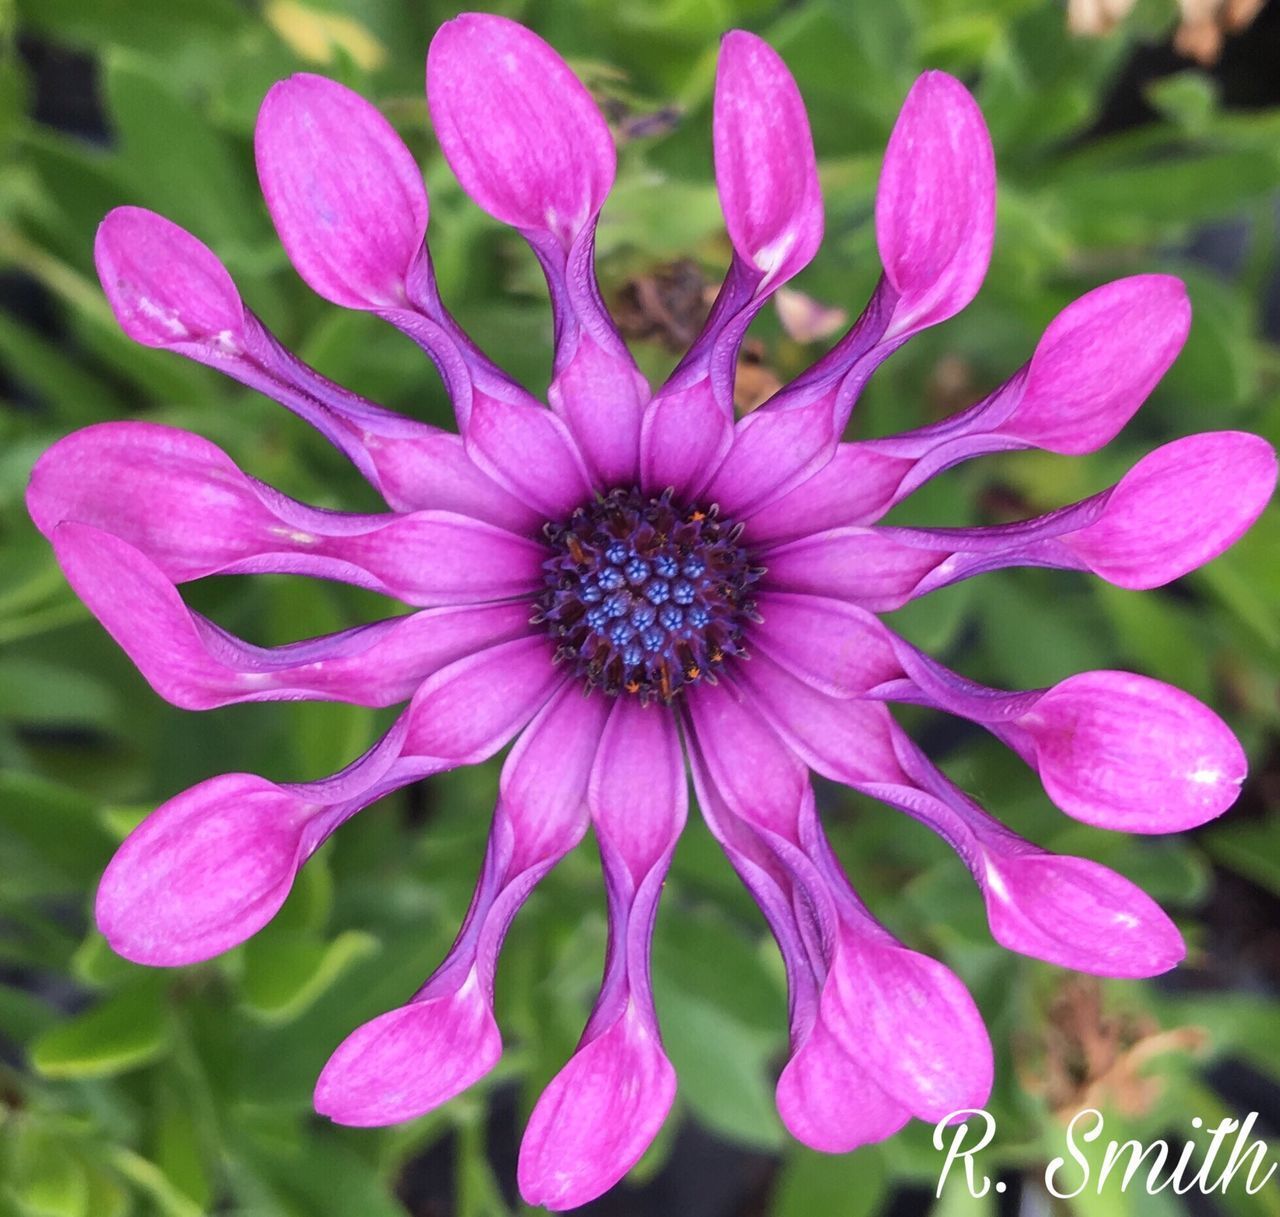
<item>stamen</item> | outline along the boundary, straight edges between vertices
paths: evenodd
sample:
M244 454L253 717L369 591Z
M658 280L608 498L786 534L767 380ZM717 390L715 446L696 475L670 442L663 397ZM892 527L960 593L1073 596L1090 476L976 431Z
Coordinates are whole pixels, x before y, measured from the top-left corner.
M570 666L587 684L613 696L624 694L670 702L688 684L717 681L715 670L730 657L745 657L742 635L749 623L760 619L749 592L764 570L752 564L741 542L743 525L720 518L717 506L682 508L669 492L650 498L633 489L618 489L575 512L567 521L543 528L553 555L544 563L545 587L535 605L535 616L558 642L556 661Z

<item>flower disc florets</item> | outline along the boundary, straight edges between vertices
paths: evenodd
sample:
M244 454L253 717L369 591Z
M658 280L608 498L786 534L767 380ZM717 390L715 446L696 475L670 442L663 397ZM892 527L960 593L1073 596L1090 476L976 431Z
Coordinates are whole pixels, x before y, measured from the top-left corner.
M686 507L674 501L670 490L651 498L634 489L617 489L576 510L565 523L548 523L543 530L553 552L544 565L546 587L536 601L537 617L560 643L556 657L588 683L610 695L627 694L670 702L682 687L704 680L715 684L716 670L728 656L746 657L742 636L747 622L758 619L750 589L764 569L752 565L741 541L743 526L720 517L718 506Z

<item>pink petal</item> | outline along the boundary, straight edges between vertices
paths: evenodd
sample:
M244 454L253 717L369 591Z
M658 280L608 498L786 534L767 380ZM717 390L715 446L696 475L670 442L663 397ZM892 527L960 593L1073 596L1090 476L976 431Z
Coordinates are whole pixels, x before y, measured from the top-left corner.
M501 778L502 801L509 814L514 832L513 855L508 867L514 873L564 853L583 836L588 822L587 791L593 763L610 708L609 698L583 696L579 683L570 681L542 710L517 741L503 767Z
M215 573L284 571L354 582L416 605L472 602L528 594L540 584L545 547L507 531L451 512L420 512L401 515L353 516L307 507L244 475L219 448L190 433L143 423L105 424L72 434L47 452L34 469L27 502L38 526L46 532L65 519L110 531L144 552L173 580L182 581ZM130 495L117 493L123 480L130 486Z
M164 803L131 833L108 865L98 891L95 913L98 925L115 952L135 962L163 966L187 964L210 958L245 940L268 922L283 904L304 855L303 836L312 809L272 783L249 774L228 774L203 783Z
M328 1060L315 1086L314 1109L341 1124L362 1127L392 1125L425 1114L464 1090L491 1070L502 1053L501 1037L491 1009L473 972L457 990L424 1001L412 1002L373 1019L350 1034Z
M557 364L559 371L548 392L548 402L567 425L580 452L602 486L633 484L636 478L643 408L650 391L617 334L612 334L602 343L575 318L572 328L577 332L573 340L564 335L557 347ZM602 317L597 305L592 308Z
M1155 680L1126 672L1098 671L1069 678L1046 693L1020 722L1033 743L1036 763L1048 795L1063 810L1084 822L1127 832L1159 833L1186 830L1222 814L1236 799L1248 766L1243 750L1225 723L1210 709L1186 693Z
M136 208L121 208L106 216L94 248L104 289L122 326L131 337L146 344L171 348L271 397L311 424L350 458L393 507L404 509L436 507L464 511L495 523L520 526L530 524L528 508L508 496L468 462L458 437L392 414L326 379L290 354L243 305L224 267L201 242L159 215ZM470 402L470 375L478 372L477 355L466 361L449 339L444 365L451 393ZM503 379L495 372L485 383Z
M714 112L714 143L717 186L730 237L737 255L765 277L761 288L785 282L811 261L821 242L823 230L822 201L811 134L804 104L794 80L779 55L758 36L736 29L723 37L717 71Z
M697 685L687 688L686 700L700 759L713 786L730 811L753 826L793 840L799 835L794 817L808 787L807 769L764 721L751 699L723 681L720 686ZM749 670L758 664L755 656L743 667Z
M767 592L756 597L756 606L764 620L751 629L751 643L798 679L831 696L841 698L859 697L880 683L900 677L903 671L894 651L891 634L874 616L853 606L829 598L781 592Z
M486 398L478 398L469 420L465 436L468 454L484 471L516 497L543 512L545 518L558 520L591 498L591 483L566 424L549 411L532 405L495 402Z
M425 426L419 435L398 437L371 436L371 455L377 478L375 484L389 505L397 511L440 510L459 513L520 533L535 533L542 522L541 514L512 495L484 473L469 459L461 436Z
M346 1124L387 1124L421 1115L448 1100L487 1073L501 1054L501 1039L492 1014L492 995L498 955L509 924L537 882L579 842L587 826L586 796L590 769L607 710L605 698L585 699L576 684L565 683L523 732L502 770L502 795L494 816L484 866L465 922L446 959L409 1003L361 1027L334 1053L321 1076L315 1095L316 1109Z
M244 643L186 607L167 576L142 553L113 535L84 525L62 524L54 532L53 541L60 565L75 591L163 698L188 709L204 709L245 701L319 698L380 707L408 699L429 673L486 646L529 634L528 609L518 603L431 610L277 648L263 648Z
M590 804L597 833L608 837L610 846L629 870L637 886L652 869L660 865L672 849L684 823L687 810L687 788L681 747L673 716L665 707L642 705L636 698L616 698L600 743L590 781Z
M613 1025L578 1051L544 1091L533 1110L521 1145L517 1178L525 1202L558 1211L575 1208L605 1193L640 1159L665 1119L675 1095L676 1075L646 1020L631 1002Z
M565 679L552 662L552 648L548 637L542 634L504 643L459 660L431 676L416 693L409 709L404 751L408 755L445 759L452 764L473 764L493 754L529 721Z
M752 545L762 546L796 539L836 528L874 523L893 503L898 485L911 467L911 461L879 453L866 445L855 442L840 444L828 463L785 495L771 501L747 519L745 536Z
M117 207L101 222L95 240L94 255L98 273L112 310L128 337L147 346L162 347L210 340L235 349L244 321L244 306L228 272L215 255L195 237L163 217L138 207Z
M344 86L318 75L300 74L274 84L263 101L255 131L255 152L262 192L282 242L299 274L318 294L339 305L359 309L391 308L404 302L406 276L423 243L428 221L428 199L418 164L390 124L374 106Z
M521 229L551 232L567 248L598 212L613 182L617 158L606 122L591 97L559 55L535 33L501 16L466 13L442 25L433 38L427 60L427 93L434 129L445 156L464 189L479 206L500 221Z
M891 333L902 334L942 322L964 308L979 290L990 259L995 223L995 173L992 146L981 112L963 84L945 73L930 70L917 80L907 97L888 143L876 201L876 236L887 278L901 298L896 308Z
M808 536L770 550L767 559L769 585L780 590L843 599L866 610L881 612L896 609L911 599L921 581L950 556L946 549L919 548L901 543L889 533L873 528L840 528Z
M1148 977L1168 971L1184 958L1186 948L1175 925L1153 900L1128 880L1092 860L1041 853L1000 853L984 852L988 916L994 937L1004 947L1069 968L1105 976Z
M934 1123L955 1110L982 1107L989 1096L994 1073L991 1043L973 1000L955 975L938 962L889 941L875 941L845 929L822 1000L822 1016L842 1046L867 1069L887 1093L917 1117Z
M757 710L785 742L786 749L817 773L856 787L869 782L891 782L903 780L891 738L893 722L886 707L876 702L832 697L798 678L761 651L740 669L739 679Z
M778 1111L789 1132L803 1144L826 1153L846 1153L864 1145L878 1143L900 1130L910 1117L910 1110L887 1095L876 1083L874 1073L849 1056L819 1017L810 1034L790 1058L779 1077L776 1094Z
M1201 566L1231 546L1251 526L1273 494L1277 475L1276 454L1268 442L1252 434L1226 431L1192 435L1160 447L1138 462L1111 492L1100 520L1064 539L1065 544L1103 578L1122 587L1137 589L1161 586Z
M640 440L642 485L652 493L659 493L670 485L686 502L693 497L712 471L717 467L733 441L733 421L714 394L707 380L703 379L687 387L661 390L649 404L643 415Z
M1073 454L1092 452L1111 440L1135 413L1176 358L1187 337L1191 320L1190 306L1182 281L1167 275L1140 275L1112 282L1090 292L1064 309L1046 330L1027 369L1016 408L999 429L1048 451Z
M839 439L829 402L824 398L806 406L774 411L763 409L751 413L737 425L729 452L701 497L707 502L718 502L727 516L746 517L770 501L786 494L822 468L829 460Z

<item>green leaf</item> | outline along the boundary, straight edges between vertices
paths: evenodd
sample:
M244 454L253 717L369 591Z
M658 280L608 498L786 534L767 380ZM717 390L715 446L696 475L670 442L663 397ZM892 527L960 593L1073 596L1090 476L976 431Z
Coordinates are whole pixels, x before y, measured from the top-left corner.
M161 1057L169 1048L170 1030L162 978L146 973L88 1010L53 1027L38 1038L31 1048L31 1063L38 1072L49 1078L86 1078L111 1076L141 1067Z
M24 988L19 988L7 983L0 983L0 1035L21 1045L36 1036L47 1026L55 1015L51 1005Z
M115 953L100 932L91 928L71 959L71 973L85 985L97 988L108 987L136 975L136 966Z
M0 829L31 850L43 861L54 867L78 887L86 888L96 877L113 846L111 839L97 823L92 801L80 794L36 775L9 770L0 772Z
M118 1147L110 1155L110 1164L122 1175L152 1199L156 1212L164 1217L203 1217L202 1209L171 1184L165 1174L153 1162L123 1147Z
M19 1130L14 1151L15 1189L27 1217L98 1217L89 1210L90 1188L84 1165L68 1146L52 1133L28 1126Z
M92 1167L88 1169L89 1194L88 1211L90 1217L124 1217L132 1207L128 1196L115 1177L105 1170Z
M121 143L114 171L128 186L132 200L162 213L198 233L226 259L228 246L255 243L261 230L247 175L248 157L232 155L223 137L203 114L154 76L140 61L118 53L108 57L105 84L109 106Z
M1246 823L1229 821L1209 834L1204 840L1210 854L1222 864L1276 895L1280 895L1280 838L1275 825L1269 822Z
M93 51L110 44L131 45L163 57L172 57L176 48L189 40L230 38L244 17L234 0L200 0L199 4L176 5L167 0L96 0L90 5L77 0L19 0L18 7L24 21L64 42L77 43Z
M792 1152L788 1157L779 1176L768 1217L814 1217L818 1214L829 1214L833 1217L867 1217L879 1211L886 1191L886 1182L882 1158L873 1146L846 1154L829 1156L803 1149Z
M1163 114L1192 136L1206 133L1217 109L1220 91L1215 80L1203 71L1187 70L1162 77L1148 84L1145 90L1148 100Z
M720 1136L742 1144L773 1149L783 1144L783 1130L775 1109L770 1060L780 1045L780 1035L767 1035L725 1016L723 1010L670 986L660 999L664 1044L679 1077L681 1097L700 1122Z
M1151 239L1161 231L1184 231L1194 224L1238 212L1247 201L1266 195L1280 183L1280 153L1218 152L1190 153L1154 163L1117 166L1104 173L1075 167L1070 161L1042 189L1061 220L1084 242L1103 244Z
M358 931L346 931L327 943L300 931L277 931L273 928L253 938L244 948L243 992L245 1004L252 1013L265 1021L286 1022L300 1014L352 964L376 952L379 941L371 935Z
M263 1152L264 1147L257 1145L246 1147L253 1156L255 1167L274 1184L279 1191L293 1200L294 1211L314 1217L404 1217L404 1207L393 1197L389 1180L383 1178L378 1169L354 1152L339 1135L323 1133L310 1140L305 1153Z
M152 1106L154 1128L152 1154L156 1164L176 1189L204 1209L208 1207L212 1191L209 1171L190 1098L163 1078L157 1085Z
M0 658L0 717L34 725L53 726L77 724L108 731L119 724L119 704L114 692L97 677L81 670L25 656L11 655Z

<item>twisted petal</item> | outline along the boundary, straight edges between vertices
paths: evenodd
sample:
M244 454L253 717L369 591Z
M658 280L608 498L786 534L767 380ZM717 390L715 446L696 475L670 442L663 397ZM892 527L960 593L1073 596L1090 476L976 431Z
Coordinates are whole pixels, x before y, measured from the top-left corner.
M416 693L408 711L404 748L405 755L444 758L453 765L478 763L495 752L522 727L564 681L553 665L551 648L547 636L539 634L497 645L457 661L432 675Z
M805 108L795 81L778 54L759 37L737 29L724 36L718 65L715 96L714 141L717 184L729 234L738 258L765 277L762 285L773 287L786 281L810 262L820 246L823 230L822 201L811 134Z
M906 1108L888 1097L864 1068L847 1053L819 1016L819 996L828 976L820 945L835 916L825 885L807 886L796 875L795 855L784 852L780 861L777 842L739 817L721 797L696 745L691 751L691 765L700 808L707 825L761 909L777 941L788 979L792 1052L779 1077L776 1094L778 1112L791 1134L809 1146L827 1152L843 1152L882 1140L899 1130L911 1114ZM802 873L811 878L817 873L810 865Z
M829 695L842 698L861 697L874 687L902 676L902 668L895 652L893 636L872 614L834 599L780 592L765 592L755 599L763 621L754 626L751 635L753 645L800 680Z
M983 892L993 936L1005 946L1058 964L1105 975L1146 976L1165 971L1181 958L1183 949L1176 928L1150 898L1122 877L1086 860L1047 854L994 821L932 766L882 708L866 702L837 700L817 692L758 655L747 668L756 702L782 736L817 772L906 811L941 835L969 867ZM848 1037L868 1027L844 988L840 998L824 999L824 1015L838 1036L841 1010L848 1019ZM883 945L874 938L847 947L852 975L861 976L861 966L877 967ZM1002 695L1010 715L1032 703L1038 694ZM1106 786L1109 775L1096 756L1090 773ZM882 1081L887 1091L906 1103L905 1093ZM887 968L904 961L891 953ZM921 966L906 960L908 972ZM926 974L918 983L932 983Z
M796 488L830 461L857 400L871 373L913 333L953 316L973 298L986 272L994 230L994 162L987 130L975 102L959 82L939 71L920 76L907 98L887 148L876 205L877 238L886 273L859 320L829 354L739 425L733 446L707 492L730 514L748 516Z
M245 940L265 924L283 903L298 867L346 819L387 793L431 773L479 761L496 752L538 711L562 682L555 673L543 638L501 644L452 663L426 680L407 709L378 744L341 773L315 783L284 786L250 774L227 774L202 783L164 803L129 836L108 867L98 892L97 921L114 950L135 962L163 965L187 964L211 957Z
M782 742L754 706L735 689L725 684L709 688L705 683L686 689L689 719L709 785L715 788L718 799L737 817L755 829L797 842L799 831L794 818L808 784L806 767ZM747 670L766 660L757 655L742 667Z
M540 511L543 519L563 517L590 497L590 480L567 426L552 413L536 405L502 403L490 398L476 398L465 434L468 451L477 464L511 493Z
M886 276L898 296L890 333L898 335L922 329L953 316L972 300L986 274L994 235L995 209L994 156L986 126L977 104L961 83L943 72L929 71L917 80L907 97L889 141L876 199L876 236Z
M1021 380L1010 415L999 423L998 430L1040 448L1059 453L1080 454L1094 451L1110 441L1135 413L1177 357L1190 330L1191 310L1183 283L1168 275L1139 275L1105 284L1073 302L1048 325Z
M377 108L339 83L317 75L299 74L273 85L263 102L255 131L255 151L262 192L284 247L301 277L321 296L339 305L359 309L394 307L405 302L405 278L424 241L428 220L428 200L420 171L409 150Z
M251 936L274 916L287 896L305 851L304 836L311 817L308 807L274 784L250 774L231 774L204 783L159 807L121 846L103 876L96 900L96 922L115 952L136 962L157 965L185 964L215 956Z
M245 475L219 448L193 434L152 424L115 423L86 428L53 445L36 464L28 494L28 506L37 525L48 535L64 520L108 531L142 551L170 580L184 581L217 573L284 571L352 582L418 605L474 602L528 594L540 581L544 548L531 540L457 513L439 511L376 516L347 515L308 507ZM121 484L130 485L130 494L119 494Z
M649 979L649 951L658 897L686 814L687 798L679 741L672 716L664 710L621 699L614 702L591 775L589 800L606 876L610 923L609 951L600 995L576 1053L538 1099L522 1141L518 1171L520 1190L527 1202L562 1211L585 1203L614 1185L639 1159L665 1120L675 1093L675 1074L661 1046Z
M1136 464L1109 495L1105 511L1097 521L1066 539L1066 543L1093 571L1110 582L1128 589L1157 587L1196 569L1230 547L1253 523L1273 494L1277 478L1276 454L1269 444L1258 436L1239 432L1212 432L1183 438L1158 448Z
M447 160L466 191L487 213L523 231L545 271L556 317L555 376L549 392L550 405L566 420L593 471L605 486L635 478L641 411L649 392L598 296L592 263L596 219L614 179L616 155L607 124L589 94L557 53L537 35L509 19L489 14L465 14L442 26L432 41L427 63L427 92L436 133Z
M568 246L601 207L614 179L616 156L607 124L585 88L555 51L536 34L513 21L493 14L466 13L442 25L432 40L427 61L427 91L435 133L452 170L473 200L496 219L519 229L551 231Z
M870 524L934 477L960 463L991 453L1029 447L1074 454L1096 450L1113 438L1138 409L1181 350L1190 325L1190 308L1181 282L1167 275L1143 275L1115 281L1086 294L1064 309L1047 328L1031 360L983 401L943 421L890 437L857 442L841 447L844 469L857 474L843 481L833 462L761 516L752 531L783 537L782 526L799 535L792 520L813 507L818 528Z
M1038 518L1004 526L967 529L919 529L888 527L849 527L832 529L782 544L765 552L771 583L785 590L837 596L872 611L888 611L929 592L983 572L1018 565L1088 570L1119 586L1138 589L1159 586L1194 570L1233 544L1261 513L1276 485L1276 460L1272 447L1258 437L1233 431L1187 436L1145 456L1114 488Z
M162 804L129 835L107 867L98 890L95 911L98 926L116 953L136 962L159 966L188 964L210 958L246 940L272 918L286 899L298 869L342 818L412 778L388 779L403 740L403 719L367 753L338 775L309 785L282 786L255 775L240 773L222 775L202 782Z
M791 1135L804 1144L826 1153L847 1153L862 1146L881 1142L901 1130L913 1113L897 1099L890 1097L876 1080L876 1074L848 1053L821 1017L815 1016L810 1031L793 1051L778 1080L776 1095L778 1112Z
M877 451L870 442L840 443L829 462L790 491L756 509L746 520L753 543L764 547L832 529L874 523L898 499L897 491L915 462Z
M893 316L894 296L883 280L854 326L831 352L736 426L733 445L704 495L737 517L750 517L819 473L836 454L838 443L862 390L876 368L906 340L906 335L890 336L887 330Z
M956 977L943 966L901 946L871 916L858 899L825 840L807 780L785 808L778 802L782 789L756 790L744 782L727 791L717 770L718 760L734 749L736 723L726 716L708 717L705 704L692 718L702 772L699 789L713 785L719 798L703 795L719 825L712 830L729 845L736 866L745 852L742 837L755 838L769 850L791 893L791 905L813 921L810 927L798 926L818 987L820 1019L854 1067L821 1053L820 1043L809 1049L818 1059L800 1057L785 1091L788 1103L798 1103L826 1069L839 1076L870 1075L878 1089L871 1091L868 1126L845 1123L836 1137L887 1135L908 1113L933 1121L959 1107L983 1104L990 1090L992 1071L991 1047L974 1004ZM808 1042L810 1022L794 1008L796 983L793 979L793 1051ZM753 710L769 712L758 689L751 698L737 697ZM788 974L800 977L800 998L804 997L802 968L793 961ZM779 939L785 953L796 953L786 929ZM736 695L727 688L708 701L730 702ZM765 906L772 923L782 920L780 913ZM842 714L859 703L835 702ZM733 832L725 829L728 814L738 821ZM774 681L769 690L786 693L786 686ZM886 718L883 706L870 708Z
M194 236L154 213L135 207L120 207L110 212L99 227L95 242L95 258L102 287L123 330L131 339L147 346L167 348L204 343L232 349L245 324L245 309L231 276L213 253Z
M911 545L917 534L909 531L893 533L882 529L853 527L833 529L798 539L771 550L766 558L771 584L784 591L844 599L865 610L880 612L892 610L939 584L955 568L955 549Z
M874 694L890 700L919 701L984 725L1038 770L1051 800L1074 817L1097 826L1132 832L1171 832L1193 827L1221 814L1235 801L1248 766L1242 747L1219 716L1190 695L1165 683L1127 672L1095 671L1072 676L1050 689L1008 693L965 679L896 638L890 644L908 677L882 685Z
M887 938L842 927L837 955L831 970L831 980L822 993L821 1016L841 1046L873 1076L886 1094L918 1118L934 1123L955 1110L983 1106L990 1093L994 1071L991 1044L972 998L957 977L943 965Z
M201 710L244 701L319 699L382 707L409 699L428 674L483 647L530 634L527 605L515 603L429 610L275 648L263 648L246 643L185 606L169 578L140 551L113 535L89 526L68 523L57 526L51 539L60 564L71 586L163 698L184 708Z
M1094 290L1067 307L1048 327L1031 361L982 402L944 421L898 435L840 445L831 461L779 499L769 500L750 517L751 535L759 543L788 540L827 529L871 524L934 477L957 464L990 453L1029 447L1074 454L1096 450L1115 436L1143 402L1181 349L1190 324L1190 310L1181 281L1165 275L1145 275L1119 280Z
M691 498L705 485L729 447L733 430L733 387L739 350L749 324L773 292L811 261L820 243L823 225L822 203L809 124L798 88L780 57L763 40L743 31L732 31L723 39L717 70L714 116L714 139L717 185L734 253L733 263L703 331L670 379L646 410L641 439L641 467L644 484L655 491L670 486Z
M346 88L320 77L298 76L275 85L261 108L255 138L264 193L281 238L300 273L318 292L337 303L378 313L420 343L436 364L453 399L460 424L476 459L501 483L518 491L522 484L501 452L476 444L469 424L478 407L504 415L536 407L528 395L491 363L460 330L440 301L425 243L429 207L420 174L411 154L377 109ZM576 464L562 437L543 436L541 448L530 453L551 476Z
M940 773L894 723L890 727L901 768L887 783L862 783L861 789L907 812L937 832L959 853L981 887L993 936L1005 947L1063 966L1106 976L1144 977L1162 973L1180 961L1186 951L1176 926L1146 894L1121 876L1090 860L1048 854L998 823Z
M280 402L309 423L344 453L394 509L456 509L508 527L527 528L537 524L537 515L470 463L458 436L395 415L329 381L290 354L241 303L228 274L211 251L189 233L153 212L129 207L112 210L100 226L95 243L95 258L106 295L126 334L148 345L160 346L210 366ZM454 368L449 388L469 404L472 385L467 365L455 351L445 366Z
M580 840L587 826L586 786L606 710L603 699L583 699L577 687L565 686L526 728L503 769L502 796L496 810L483 869L468 917L447 957L410 1002L359 1027L337 1048L319 1077L314 1098L316 1110L342 1124L378 1127L423 1115L467 1088L489 1071L501 1055L501 1038L492 1011L494 975L501 946L510 922L538 881Z
M490 1071L502 1055L501 1035L476 972L471 970L460 985L434 996L420 998L383 1014L354 1030L331 1055L316 1083L313 1099L314 1110L340 1124L359 1127L377 1127L409 1120L434 1109L468 1088Z
M1025 734L1047 793L1062 810L1088 823L1128 832L1168 832L1185 830L1220 815L1237 799L1248 764L1239 742L1219 716L1190 695L1164 683L1131 673L1098 671L1069 678L1048 691L1013 725Z
M1170 970L1185 957L1185 946L1175 925L1151 898L1122 876L1091 860L1037 852L1000 854L990 851L985 856L985 888L989 921L993 936L1003 947L1076 970L1117 977L1149 977Z
M525 1202L559 1212L578 1207L606 1192L640 1159L665 1119L675 1095L675 1073L658 1040L655 1025L629 1002L619 1017L595 1037L585 1042L542 1094L532 1114L521 1144L517 1179Z

